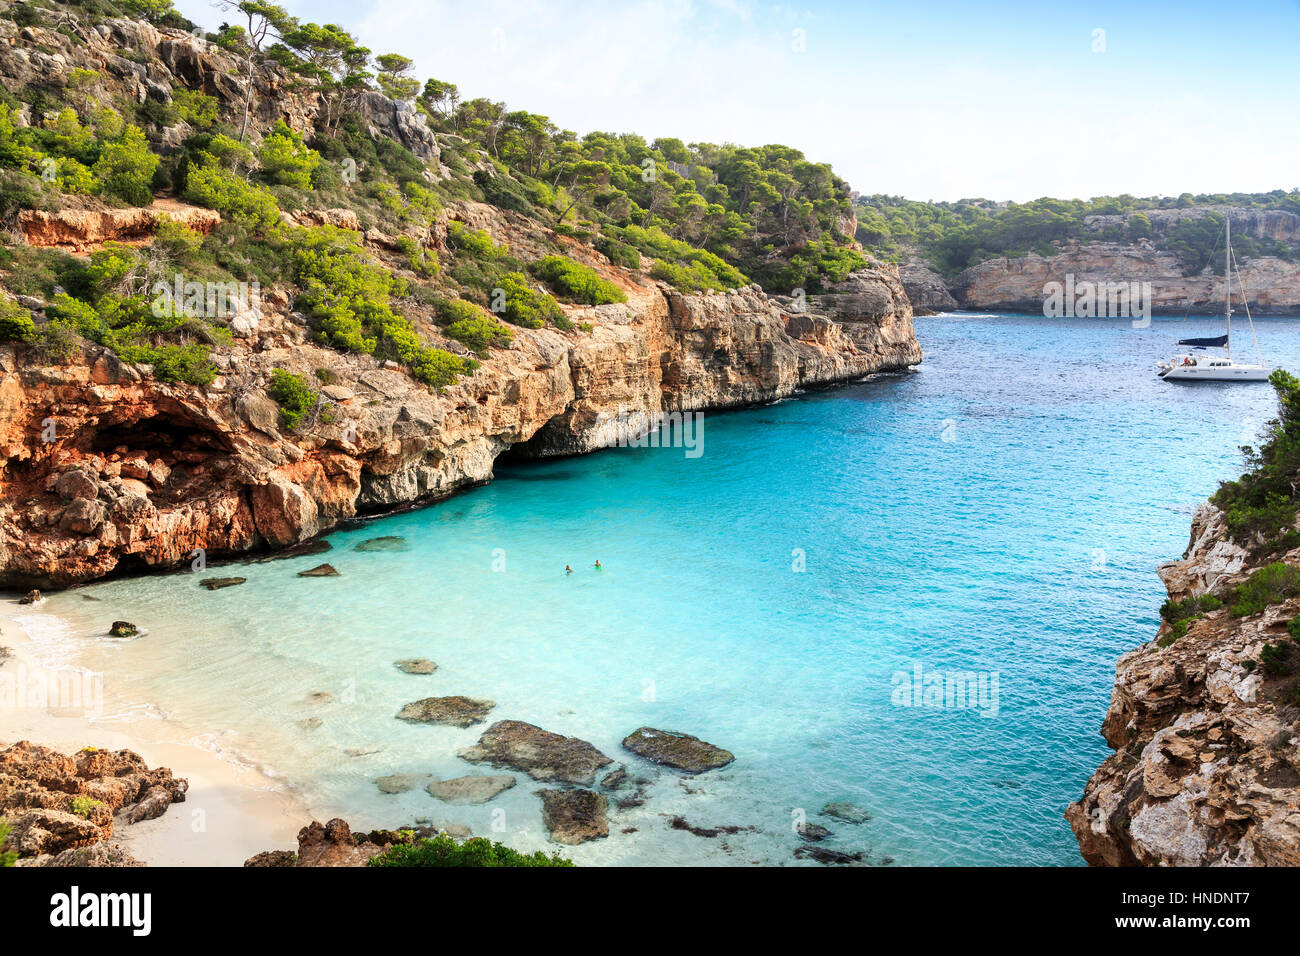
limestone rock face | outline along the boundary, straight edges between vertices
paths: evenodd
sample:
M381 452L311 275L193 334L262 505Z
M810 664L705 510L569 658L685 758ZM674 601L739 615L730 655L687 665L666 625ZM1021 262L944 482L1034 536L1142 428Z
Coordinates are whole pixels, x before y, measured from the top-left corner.
M150 207L100 210L64 209L55 211L23 210L18 214L17 224L27 242L35 246L56 247L75 252L85 252L108 242L130 242L145 241L151 238L161 218L170 218L202 234L210 233L221 221L217 211L185 204L174 200L158 200Z
M1221 312L1224 299L1224 280L1207 269L1193 275L1184 275L1185 266L1171 253L1158 250L1149 243L1132 244L1092 242L1063 246L1060 253L1046 257L1033 253L1018 258L995 258L967 268L952 282L952 293L962 308L1041 312L1045 298L1044 287L1051 282L1065 283L1067 275L1073 275L1076 282L1150 282L1152 287L1152 311L1156 314L1183 314L1187 312ZM1241 277L1248 292L1250 309L1256 314L1293 314L1300 305L1300 263L1269 257L1257 257L1241 262ZM1234 276L1234 290L1241 290Z
M534 456L582 453L646 433L659 415L735 407L789 396L802 387L843 381L920 362L909 305L895 270L882 266L859 271L838 287L799 306L767 296L754 286L726 294L689 295L591 258L601 273L628 292L627 304L564 307L574 322L592 322L591 332L519 329L508 349L493 349L478 371L438 394L369 356L343 354L311 343L303 317L287 311L287 298L264 292L258 327L214 353L221 375L207 388L161 382L96 345L71 365L44 366L24 347L0 346L0 587L49 588L90 581L120 568L186 567L200 548L209 559L300 544L355 516L437 499L491 479L496 458L507 449ZM284 366L310 378L326 369L337 396L331 420L290 435L279 430L279 408L266 395L271 371ZM521 226L494 208L464 203L463 213L513 241Z
M913 257L900 267L900 277L915 315L926 315L958 309L958 303L952 295L942 277L920 259Z
M1209 612L1189 625L1185 634L1163 647L1156 640L1122 656L1101 733L1116 752L1091 777L1080 800L1065 812L1086 860L1093 865L1300 865L1300 710L1295 703L1297 677L1271 673L1260 664L1265 645L1279 646L1300 666L1300 648L1294 648L1285 625L1300 612L1300 599L1293 598L1245 618L1233 618L1228 607ZM1222 512L1207 503L1194 516L1191 543L1183 559L1159 569L1173 600L1211 592L1221 597L1269 558L1254 558L1227 538ZM1288 563L1300 562L1300 550L1282 557Z

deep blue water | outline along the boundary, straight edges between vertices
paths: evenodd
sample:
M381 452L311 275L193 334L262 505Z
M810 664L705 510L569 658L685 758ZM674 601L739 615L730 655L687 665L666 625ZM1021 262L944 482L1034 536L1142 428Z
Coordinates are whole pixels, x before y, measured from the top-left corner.
M1183 552L1193 508L1241 466L1239 450L1274 412L1269 385L1181 386L1159 382L1151 369L1180 336L1215 333L1214 320L1159 321L1142 331L1123 321L956 315L916 320L926 359L921 368L748 411L705 416L703 456L689 459L681 449L616 449L577 459L500 466L496 482L433 507L330 536L340 579L297 579L319 557L244 566L248 584L208 594L188 574L109 582L91 589L99 605L57 595L46 610L71 622L78 645L122 700L154 700L188 732L222 732L222 743L274 766L321 810L387 826L421 816L491 831L491 809L506 811L494 837L528 848L546 846L532 780L487 807L442 807L422 791L381 797L371 781L378 774L415 771L450 777L479 770L454 756L482 730L411 726L392 719L401 704L424 695L464 693L497 701L491 719L516 718L587 739L617 758L621 738L641 724L693 733L736 753L732 767L684 783L672 773L656 774L645 806L615 815L611 838L572 850L578 862L792 862L794 813L832 829L831 845L909 864L1079 864L1078 849L1061 814L1108 751L1099 734L1118 655L1153 636L1164 591L1153 569ZM976 672L996 694L967 706L900 706L894 689L919 665L924 673ZM1260 321L1260 341L1270 362L1300 368L1300 320ZM667 827L672 812L701 825L738 824L756 829L719 842ZM146 639L107 645L100 618L125 617L149 627ZM843 799L870 810L872 822L857 827L817 816L824 803ZM407 552L356 553L354 543L378 535L404 535ZM393 659L431 656L441 667L428 679L398 674ZM337 702L314 710L302 698L324 688ZM296 721L319 713L325 726L305 732Z

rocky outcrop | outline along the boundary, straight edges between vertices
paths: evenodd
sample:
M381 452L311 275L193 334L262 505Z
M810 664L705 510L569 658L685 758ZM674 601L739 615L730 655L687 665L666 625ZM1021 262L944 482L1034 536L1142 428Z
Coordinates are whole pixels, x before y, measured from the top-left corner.
M586 741L549 732L522 721L507 720L495 723L486 730L477 744L460 752L460 756L467 761L522 771L537 780L547 782L553 781L586 787L592 786L597 772L613 761Z
M133 823L161 816L172 803L184 801L189 782L173 776L168 768L149 769L140 756L129 750L111 752L87 748L73 757L23 740L0 751L0 814L13 825L7 843L22 858L56 855L92 847L113 836L115 817ZM109 861L102 865L129 865L117 854L104 850L78 858ZM66 862L74 857L62 857L63 863L52 859L39 865L98 865Z
M900 278L915 315L921 316L951 311L958 308L958 303L949 290L943 278L919 258L912 257L900 267Z
M688 773L695 774L725 767L736 759L732 753L690 735L646 727L641 727L627 736L622 742L624 748L646 760Z
M964 270L952 283L952 292L962 308L1019 311L1042 313L1048 283L1064 283L1071 274L1075 283L1151 283L1153 314L1215 313L1223 310L1224 280L1207 269L1193 275L1184 275L1184 265L1175 255L1144 241L1137 243L1073 243L1063 247L1060 253L1045 257L1032 252L1019 258L994 258ZM1293 314L1300 305L1300 263L1272 257L1259 257L1242 260L1240 281L1234 276L1234 302L1239 303L1243 283L1247 302L1253 314Z
M1092 776L1081 799L1065 812L1086 860L1093 865L1300 865L1300 678L1300 650L1285 626L1300 613L1300 598L1268 606L1262 613L1238 618L1225 606L1192 621L1180 637L1163 624L1156 640L1122 656L1101 733L1115 752ZM1212 593L1222 597L1263 563L1226 539L1223 515L1207 503L1194 517L1191 543L1183 559L1159 569L1172 600ZM1289 563L1300 561L1300 551L1283 557Z
M169 218L205 236L220 224L220 216L216 211L162 198L143 208L89 210L85 209L64 209L52 212L40 210L23 210L19 212L17 222L26 242L34 246L55 247L78 253L90 251L107 242L134 244L147 242L152 239L160 221Z

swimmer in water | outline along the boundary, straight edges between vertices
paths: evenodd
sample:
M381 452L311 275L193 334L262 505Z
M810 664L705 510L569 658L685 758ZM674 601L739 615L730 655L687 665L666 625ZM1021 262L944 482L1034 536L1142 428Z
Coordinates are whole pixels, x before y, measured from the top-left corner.
M566 563L566 567L565 570L567 574L569 574L573 573L573 569L568 565Z
M594 568L598 570L602 569L602 567L598 559L595 562Z

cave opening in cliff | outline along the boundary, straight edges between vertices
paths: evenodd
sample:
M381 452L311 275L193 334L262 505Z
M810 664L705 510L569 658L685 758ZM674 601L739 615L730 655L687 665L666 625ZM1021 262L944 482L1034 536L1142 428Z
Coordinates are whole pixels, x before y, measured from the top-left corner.
M195 460L225 453L231 450L227 441L217 434L160 413L134 422L124 422L101 428L92 435L87 451L95 453L110 453L120 448L144 452L166 450L189 455Z

